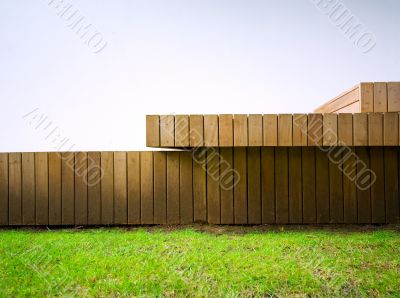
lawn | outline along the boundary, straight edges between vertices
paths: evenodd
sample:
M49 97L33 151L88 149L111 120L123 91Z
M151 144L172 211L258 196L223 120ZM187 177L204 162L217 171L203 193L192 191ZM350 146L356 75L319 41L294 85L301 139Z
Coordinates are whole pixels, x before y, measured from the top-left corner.
M155 227L138 229L106 228L99 229L29 230L0 230L0 297L13 296L147 296L207 296L211 297L296 296L400 296L400 227L289 227L260 227L256 228L191 226L192 227L166 228Z

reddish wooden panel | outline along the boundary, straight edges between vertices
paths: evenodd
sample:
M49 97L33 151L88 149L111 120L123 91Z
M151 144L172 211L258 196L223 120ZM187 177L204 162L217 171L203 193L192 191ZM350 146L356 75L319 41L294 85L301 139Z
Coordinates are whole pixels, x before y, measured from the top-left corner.
M260 147L255 148L248 148L248 167L247 171L248 189L248 224L262 224L262 218L261 191L261 158Z
M179 183L179 152L173 151L175 152L169 151L171 152L167 152L167 224L180 224L180 217L179 210L180 212Z
M221 224L234 224L234 213L233 206L234 208L233 199L233 194L234 180L236 175L234 174L233 157L233 148L220 148L220 183L221 217Z
M271 147L262 147L261 150L261 160L262 190L262 224L272 224L276 222L275 215L275 149Z
M276 207L276 223L281 224L285 224L289 223L289 204L288 206L289 187L288 174L289 176L288 167L288 149L284 147L277 147L275 150L275 175Z
M343 212L344 208L343 191L343 182L342 170L341 172L343 162L342 158L343 148L341 147L335 147L330 150L329 155L329 183L330 211L330 223L344 223L344 216Z
M10 153L9 156L9 225L22 225L22 183L21 174L22 176L21 169L21 153Z
M208 223L213 224L220 224L220 195L219 182L220 178L219 169L220 162L219 157L219 148L209 148L207 151L207 203Z
M386 211L386 223L399 223L400 218L399 209L399 202L400 198L399 193L399 176L398 153L398 148L393 147L389 147L384 149L385 175L385 189Z
M329 162L328 158L327 153L320 149L316 149L316 205L317 219L317 223L329 223L330 212L329 207L329 194L330 190L329 185Z
M235 147L242 146L248 146L248 128L247 115L234 114L234 145Z
M101 224L101 181L103 173L101 167L101 156L100 152L88 152L88 168L87 173L88 195L88 225L97 225Z
M193 186L192 175L193 171L192 166L192 154L189 150L189 152L180 152L180 195L179 193L180 201L180 224L188 224L193 223Z
M235 180L234 195L234 210L235 224L247 224L247 183L246 179L247 175L247 155L246 148L234 148L234 167L237 174L237 179Z
M167 152L156 151L152 154L154 154L154 224L166 224L167 220L167 195L166 197L167 191Z
M0 226L8 225L8 217L9 213L8 202L8 187L9 189L8 182L8 154L6 153L0 153Z
M382 223L382 224L386 222L385 213L385 188L384 165L384 156L382 147L374 147L370 149L370 169L375 173L376 177L375 181L371 187L371 209L372 223Z
M206 209L207 211L206 190L206 150L203 148L197 148L193 153L193 189L194 211L194 222L207 222L207 214Z
M114 224L128 224L128 212L127 189L127 152L115 152L114 155Z
M231 115L219 115L219 146L224 147L232 147L233 145L233 116Z
M249 146L262 146L263 144L263 120L262 115L249 115L248 120L248 128L249 142Z
M102 217L102 224L107 225L114 223L114 215L113 217L114 211L114 156L113 152L101 152L101 166L104 173L101 183L101 201L102 213L101 211Z
M22 153L22 209L23 225L34 225L36 221L35 204L36 206L35 191L35 153Z
M49 195L48 190L49 186L48 184L49 180L48 171L48 157L46 152L39 152L35 154L35 182L36 188L35 186L36 194L36 225L49 225Z
M360 147L356 149L356 154L358 159L357 164L357 177L356 182L357 190L358 212L358 223L371 223L371 207L370 184L370 166L369 147Z
M51 152L48 154L49 172L49 225L62 225L62 166L61 153L57 152Z
M127 177L128 183L127 187L128 203L128 224L141 224L141 182L140 159L140 152L136 151L134 152L128 152L127 157Z
M303 202L303 223L310 224L316 223L316 180L315 171L316 167L315 160L315 147L302 147L302 180Z
M154 202L153 195L154 188L153 171L153 152L147 151L143 151L145 152L140 152L140 175L141 189L140 187L141 193L141 224L154 224L153 211Z
M288 157L289 155L289 223L296 223L300 224L303 220L302 215L303 211L302 190L302 152L300 147L293 148L289 148Z

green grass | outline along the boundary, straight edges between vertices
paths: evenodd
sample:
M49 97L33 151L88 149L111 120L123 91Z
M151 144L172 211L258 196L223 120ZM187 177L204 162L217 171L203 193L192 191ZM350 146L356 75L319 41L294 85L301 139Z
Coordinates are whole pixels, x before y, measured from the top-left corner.
M276 228L245 228L195 227L168 230L159 228L131 229L54 230L0 230L0 297L31 296L197 296L221 297L286 296L294 297L313 296L400 296L400 238L399 227L362 229L358 228L292 228L288 231L282 231Z

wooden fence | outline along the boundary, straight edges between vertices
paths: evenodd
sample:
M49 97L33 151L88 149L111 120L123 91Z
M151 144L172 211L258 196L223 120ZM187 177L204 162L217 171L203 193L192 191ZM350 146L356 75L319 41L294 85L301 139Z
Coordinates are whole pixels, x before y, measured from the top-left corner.
M327 153L317 147L268 147L202 148L195 151L143 152L9 153L0 154L0 225L92 225L189 224L195 222L204 222L214 224L361 223L398 223L400 211L399 204L399 147L362 147L351 147L348 153L344 147L332 147ZM375 178L368 174L368 168L376 174ZM375 182L368 188L372 178Z

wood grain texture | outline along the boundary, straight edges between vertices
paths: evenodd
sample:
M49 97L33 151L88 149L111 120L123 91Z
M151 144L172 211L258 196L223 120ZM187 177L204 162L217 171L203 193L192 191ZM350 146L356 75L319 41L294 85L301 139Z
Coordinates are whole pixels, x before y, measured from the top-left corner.
M248 191L248 224L262 224L262 214L261 191L261 154L260 147L253 147L247 149L248 155L247 171Z
M221 224L234 224L234 213L233 206L234 208L233 195L233 191L235 175L233 161L233 148L220 148L220 179L219 183L220 187L221 213Z
M235 181L234 194L234 214L235 224L247 224L247 181L246 176L247 178L247 155L246 148L240 147L236 147L238 148L234 148L234 168L238 175Z
M370 180L371 173L370 168L370 164L369 147L356 147L356 154L358 159L357 164L357 176L356 180L357 192L357 196L358 208L357 206L358 214L358 223L362 224L371 223L371 193L370 188L371 178Z
M288 148L284 147L277 147L275 150L275 172L276 210L276 224L284 224L289 222L289 186L288 152Z
M369 113L368 116L368 145L371 146L382 146L383 142L383 114L379 113Z
M158 151L153 153L154 155L154 224L167 224L167 152Z
M292 115L288 114L281 114L279 115L278 116L278 146L292 146L293 138L292 140L293 132Z
M398 152L392 147L387 147L384 152L385 174L385 192L386 214L386 223L396 224L400 222L399 205L400 196L399 195L399 169Z
M302 183L302 152L300 147L288 148L289 168L289 223L295 223L299 224L303 222L303 218Z
M382 147L374 147L370 149L370 169L375 173L376 177L375 181L371 187L371 219L372 223L378 224L382 224L386 222L385 209L385 188L384 165L384 153Z
M141 224L141 181L140 158L140 152L127 152L127 178L128 182L127 186L128 214L128 224Z
M248 146L248 128L247 115L234 114L234 146L237 147L244 146Z
M219 115L219 146L222 147L232 147L233 145L233 117L234 116L225 114L223 115Z
M102 217L101 222L104 225L108 225L113 224L114 220L114 152L101 152L101 166L104 173L101 183L101 213Z
M180 169L179 173L180 177L179 179L180 183L179 182L180 211L179 209L180 217L180 224L189 224L193 223L193 182L192 154L189 150L189 152L182 151L179 152L180 156Z
M390 113L384 113L383 116L383 131L384 129L383 144L386 146L398 146L399 144L399 113L396 113L392 112Z
M187 115L176 115L175 118L175 147L189 147L190 142L189 141L189 116Z
M338 137L338 119L337 114L324 114L323 117L323 146L335 146L337 145Z
M217 147L219 144L219 142L218 137L219 139L218 130L219 130L218 125L218 115L204 115L204 145L208 147L213 147L213 146Z
M278 119L277 115L269 114L265 114L267 115L263 115L263 145L266 146L277 146L278 144Z
M48 156L49 170L49 225L62 225L62 161L61 154L57 152L49 152ZM100 225L100 222L96 223Z
M204 127L203 116L201 115L190 115L189 121L190 131L190 146L192 147L196 147L203 146L204 144Z
M220 224L220 189L219 185L220 175L219 171L220 163L219 148L209 148L207 151L207 204L208 222L212 224Z
M87 173L88 195L88 225L97 225L101 224L101 181L103 173L101 167L101 156L100 152L88 152L88 168Z
M388 110L387 86L387 82L375 82L373 87L374 91L374 97L373 95L374 101L374 106L373 111L376 112L387 112Z
M158 115L146 115L146 146L151 147L159 147L160 145L160 116Z
M115 152L114 155L114 223L120 225L128 223L128 215L127 184L127 152Z
M175 119L174 115L160 115L160 146L163 147L174 147L175 145Z
M5 226L9 224L8 218L9 214L8 201L8 190L9 186L8 175L8 153L0 153L0 226Z
M167 224L180 224L180 216L179 212L180 208L179 177L180 177L179 172L180 171L179 164L179 152L167 152Z
M22 220L22 182L21 175L22 177L21 168L21 153L10 153L9 156L9 225L20 225L23 223Z
M365 113L359 113L353 115L353 145L356 146L367 146L368 144L368 115Z
M248 116L248 128L249 146L262 146L263 144L263 120L262 115L257 114L253 114Z
M359 84L347 90L331 100L325 103L316 109L315 110L316 113L329 113L338 112L338 111L347 107L354 104L359 104L360 97L360 93L359 91L360 87Z
M194 211L194 221L201 223L207 222L207 215L206 180L206 149L202 148L197 148L193 153L193 189Z
M140 179L141 185L140 189L141 193L141 224L154 224L153 209L154 204L153 197L154 182L153 177L153 152L147 151L143 151L145 152L140 152Z
M341 147L334 147L329 153L329 181L330 215L330 223L344 223L344 216L343 212L344 208L343 192L343 188L342 165L342 155L343 151Z
M293 146L307 146L307 141L308 137L307 136L308 132L307 131L307 115L305 114L294 114L293 117Z
M35 225L36 221L36 212L35 183L35 153L22 153L22 221L24 225Z
M358 218L357 207L358 206L357 199L357 190L355 181L357 177L357 161L354 147L346 147L346 151L342 152L343 189L344 211L344 223L354 223L358 222Z
M76 152L75 155L75 225L87 225L88 223L87 214L88 216L88 189L87 180L88 176L87 168L88 170L87 152Z
M308 146L322 146L323 136L323 121L322 114L308 114Z
M261 150L261 166L262 184L261 182L262 191L262 224L272 224L276 222L275 213L275 149L272 147L262 147Z
M302 147L302 180L303 202L303 223L310 224L316 223L316 190L315 153L316 148L312 147Z
M329 181L329 161L326 152L316 149L316 201L317 223L325 224L330 222L330 215L329 202L330 198L329 196L330 192Z
M373 112L374 110L374 85L375 84L367 82L369 83L360 83L360 89L359 87L360 97L360 111L363 112Z
M387 83L388 103L388 112L400 112L400 82L389 82Z
M353 145L353 115L351 114L345 113L341 113L339 114L338 115L338 145L342 145L351 146Z
M49 220L48 216L49 212L49 199L48 194L49 196L48 189L49 185L48 166L48 154L45 152L36 152L35 155L35 189L36 195L35 193L36 199L36 225L49 225Z

